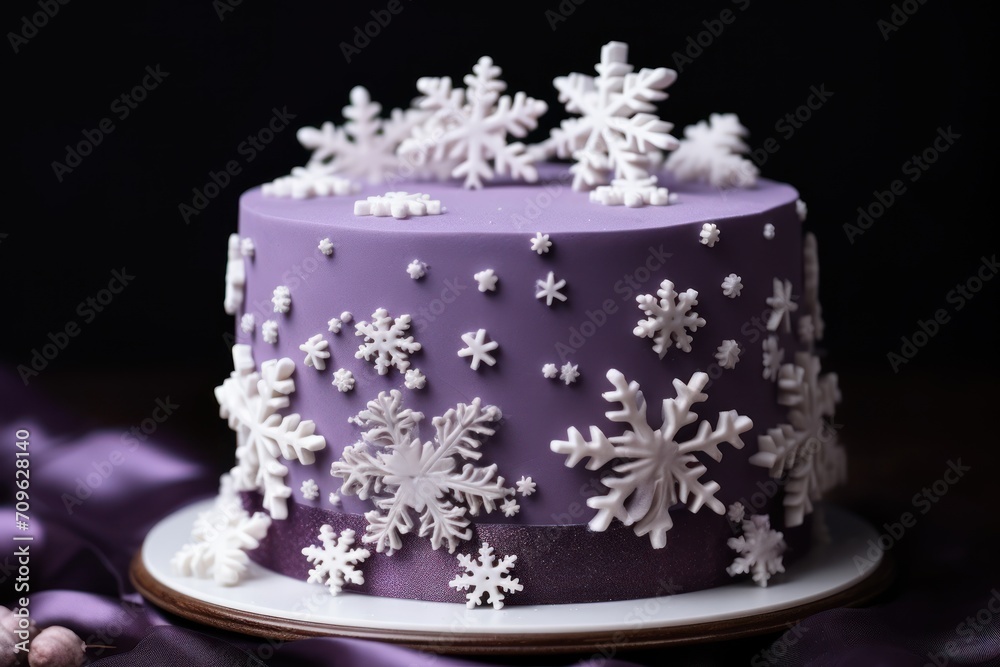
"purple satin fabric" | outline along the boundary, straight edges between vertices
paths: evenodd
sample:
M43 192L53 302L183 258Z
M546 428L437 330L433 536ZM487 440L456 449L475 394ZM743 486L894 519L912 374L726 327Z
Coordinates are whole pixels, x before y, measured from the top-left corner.
M122 445L122 427L80 431L73 420L32 391L24 388L13 373L0 368L0 448L0 470L6 490L0 534L0 603L16 606L13 534L22 534L14 528L11 490L14 431L25 427L32 433L31 542L31 613L40 625L67 625L89 643L115 647L88 651L92 665L118 667L232 665L371 667L375 666L466 667L484 664L575 665L579 667L621 667L664 664L851 665L918 666L928 664L997 664L1000 659L1000 612L970 634L961 624L966 617L984 619L993 588L1000 588L995 572L964 572L961 558L947 534L927 550L929 567L940 566L955 589L947 596L926 589L890 594L882 604L864 609L837 609L815 615L782 634L673 649L594 656L473 659L437 656L379 643L345 639L319 638L290 642L271 642L202 626L165 613L142 600L128 584L128 564L151 525L188 502L214 494L220 472L193 457L182 444L156 436L134 450L79 504L66 501L78 495L78 482Z

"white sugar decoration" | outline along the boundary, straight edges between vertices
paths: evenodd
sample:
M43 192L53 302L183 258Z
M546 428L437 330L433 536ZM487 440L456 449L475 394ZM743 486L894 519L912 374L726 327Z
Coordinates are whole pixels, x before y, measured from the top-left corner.
M702 181L721 188L737 187L746 188L755 186L760 171L753 162L743 157L750 149L744 140L748 133L747 129L741 124L736 114L720 114L712 113L707 121L703 120L684 129L684 136L676 150L671 153L665 163L666 168L671 171L682 181Z
M543 365L542 372L544 378L551 379L556 379L559 375L559 371L557 366L553 363L548 363Z
M330 238L327 237L320 240L318 246L318 250L326 256L329 257L333 255L334 251L334 246Z
M715 223L704 223L700 232L700 243L710 248L714 246L716 242L718 242L720 235L720 231Z
M679 440L678 431L699 419L692 406L709 398L702 391L710 379L706 373L696 372L686 384L677 378L672 382L678 397L662 400L662 426L655 431L647 420L645 400L637 382L628 382L620 371L611 368L606 376L616 389L601 395L609 403L620 402L622 408L604 413L610 421L629 425L624 434L609 438L596 426L590 426L590 442L574 427L569 428L567 441L552 440L550 446L554 453L567 455L566 465L570 468L590 456L586 469L595 470L616 459L627 460L613 465L614 474L603 477L601 483L610 490L607 495L588 498L587 505L599 511L589 523L591 530L605 531L614 518L634 527L635 535L648 535L653 548L665 548L667 533L673 525L669 509L677 503L686 503L690 512L696 512L704 505L721 516L725 511L724 504L714 496L721 486L715 481L704 483L699 478L708 470L694 454L700 452L717 461L722 460L721 443L728 443L740 450L744 444L739 435L753 427L751 419L732 410L719 413L718 423L714 430L708 421L701 421L696 434L688 440Z
M664 90L676 80L676 72L667 68L643 69L636 73L628 62L628 45L618 42L610 42L602 47L600 63L596 67L597 77L577 73L555 78L554 84L567 111L580 117L564 120L541 147L543 154L575 159L570 171L574 174L573 189L580 191L608 183L610 179L635 182L648 178L653 156L660 150L673 150L679 143L669 133L673 125L655 116L655 103L668 97Z
M487 596L486 602L496 609L502 609L504 605L505 593L511 594L524 589L518 579L508 577L517 559L516 555L505 555L498 564L494 555L494 549L484 541L479 550L478 564L469 554L459 554L457 558L461 566L466 572L455 577L448 585L458 590L471 590L466 596L468 609L481 605L483 596Z
M763 235L766 240L773 240L776 232L773 223L766 223L763 228Z
M356 335L365 337L366 342L360 346L355 354L355 358L370 361L374 358L374 366L379 375L386 375L393 366L401 373L405 373L410 364L407 356L420 350L421 344L414 341L412 336L404 336L410 327L411 317L407 313L395 319L388 314L387 309L379 308L372 315L372 322L362 321L355 324ZM342 313L341 319L346 322L350 318L344 318Z
M228 238L228 257L225 275L225 286L224 309L227 314L234 315L238 312L244 302L244 290L246 275L244 260L241 254L241 244L239 235L234 233Z
M484 55L473 68L473 73L464 77L465 89L453 87L450 77L422 77L416 83L421 96L415 102L415 107L429 114L414 135L400 144L398 154L416 164L433 163L450 166L452 178L464 178L465 188L481 188L484 180L491 180L498 174L509 173L512 177L534 182L537 178L537 171L533 163L537 156L526 152L522 142L507 143L507 134L517 138L523 137L537 126L537 120L547 109L545 102L528 97L521 91L512 97L500 94L508 87L499 77L502 70Z
M765 303L772 308L766 324L767 331L776 331L779 326L783 326L785 332L791 332L790 316L798 309L798 305L793 301L791 281L773 278L773 296L767 298Z
M535 236L531 239L530 244L531 250L540 255L545 254L549 252L553 244L548 234L542 234L541 232L537 232Z
M329 173L325 167L318 165L308 165L304 167L297 167L293 168L290 175L280 177L262 186L262 194L266 196L302 199L320 196L344 196L354 194L359 190L358 186L350 180Z
M272 297L273 309L275 313L287 314L289 312L291 305L291 297L289 288L286 286L279 286L274 288Z
M340 318L333 317L328 322L328 331L337 334L341 333L343 322Z
M300 492L305 500L316 500L319 496L319 488L316 482L312 479L308 479L303 481L300 487Z
M363 200L356 201L354 205L354 216L393 217L397 219L405 219L412 216L438 215L443 211L440 200L431 200L429 195L420 193L394 192L387 192L383 196L370 196Z
M737 298L741 293L743 285L741 276L731 272L723 281L721 285L724 295L730 298Z
M249 559L246 552L257 548L271 526L271 517L259 511L250 516L242 507L229 474L222 476L220 492L211 510L200 512L194 522L191 537L192 542L184 544L171 560L171 566L175 574L207 579L211 578L219 585L232 586L238 583L247 570Z
M767 380L777 381L780 368L782 365L784 357L784 349L779 347L777 336L771 335L763 340L762 349L763 378Z
M322 334L316 334L303 343L298 348L306 354L304 364L308 367L312 367L318 370L325 370L326 366L326 360L330 358L331 354L328 350L328 342L323 338Z
M571 364L571 362L565 362L560 370L559 379L563 381L567 385L569 385L576 382L580 375L578 368L578 365Z
M458 357L471 357L470 366L472 370L478 370L480 363L485 363L489 366L495 365L496 359L489 353L499 347L497 341L487 340L488 335L485 329L480 329L475 332L469 332L462 334L461 339L468 347L461 348L458 352Z
M338 506L340 505L341 500L339 495L331 491L328 496L328 501L331 505Z
M352 313L348 311L345 311L340 314L340 318L345 324L350 323L353 319Z
M287 500L292 491L284 481L289 469L280 462L280 458L310 465L315 461L315 452L326 447L324 436L315 434L315 424L310 420L303 420L299 414L280 415L279 411L289 406L289 397L296 389L291 377L296 366L290 358L264 361L257 372L249 345L238 344L233 346L234 371L214 392L220 407L220 415L237 434L236 465L231 472L236 489L241 491L260 490L263 495L263 506L275 520L287 518Z
M771 529L769 517L765 515L753 515L742 522L743 535L727 539L727 545L739 554L726 571L731 577L740 574L752 574L752 581L765 588L771 575L785 572L782 561L782 555L786 549L782 533Z
M741 349L736 340L730 339L722 341L717 350L715 357L718 362L720 367L726 369L734 369L739 359Z
M426 276L427 264L418 259L414 259L409 264L406 270L411 279L418 280Z
M808 315L799 316L797 330L800 342L808 348L817 340L815 326L812 317Z
M355 386L355 379L352 371L344 368L340 368L334 372L332 384L339 392L344 393L352 391Z
M397 390L383 392L351 421L366 430L358 443L345 449L341 458L331 465L331 474L344 480L340 493L374 500L375 509L365 514L368 525L363 541L390 555L402 546L402 536L415 530L419 537L428 537L434 550L446 546L452 554L461 542L473 536L468 515L476 516L481 509L492 513L513 489L505 488L495 464L485 467L462 461L479 461L481 441L495 433L490 424L501 418L500 409L482 405L478 397L468 404L459 404L431 422L435 431L434 441L422 441L417 428L424 415L402 407L402 394Z
M240 249L241 249L241 253L244 257L253 258L255 254L255 244L251 238L247 237L242 239Z
M564 303L568 298L559 291L566 286L566 279L555 280L554 272L550 271L544 280L540 279L536 281L536 291L535 298L540 299L545 298L547 306L551 307L554 299Z
M511 517L516 515L520 511L520 506L514 497L507 498L501 505L500 509L506 517Z
M276 344L278 339L278 323L274 320L267 320L261 324L261 332L264 341L270 344Z
M338 536L330 525L325 524L320 527L319 539L321 544L304 547L301 552L314 567L309 570L308 582L326 585L334 596L338 595L347 583L359 585L364 583L363 573L356 567L365 561L371 554L369 550L362 548L351 548L355 541L355 532L350 529L342 530Z
M807 204L801 199L797 199L796 204L796 213L800 220L800 221L804 222L807 218L808 210Z
M531 496L536 490L537 485L530 476L522 476L515 484L517 492L523 496Z
M427 381L426 376L418 369L413 368L406 371L404 377L404 384L406 388L413 390L423 389L426 385Z
M836 374L830 373L821 376L819 358L807 352L798 352L795 357L795 364L786 364L781 367L778 382L778 403L789 407L788 422L767 430L767 434L758 437L759 452L749 458L752 464L767 468L773 478L786 478L784 487L785 525L789 527L801 525L805 515L813 510L813 502L818 500L828 491L843 481L846 476L846 455L831 424L836 404L840 398Z
M241 318L241 329L243 333L248 334L252 334L255 328L255 317L253 313L245 313Z
M657 177L652 175L632 180L618 178L612 179L610 185L600 185L590 192L589 198L591 202L612 206L622 205L632 208L641 207L645 205L662 206L675 203L678 199L677 195L669 192L667 188L657 185Z
M478 284L478 290L484 293L488 291L492 292L496 290L498 279L493 269L486 269L474 274L474 278Z
M814 340L822 340L825 330L825 324L822 314L822 308L819 299L819 264L817 242L816 236L811 232L807 232L804 237L803 248L803 286L804 290L803 299L803 304L806 314L799 322L807 321L811 327L811 335L807 341L803 335L803 342L811 344ZM800 326L800 336L803 330Z
M731 523L739 524L744 520L745 512L745 507L739 502L735 502L729 506L726 516Z
M697 305L698 292L692 288L678 294L674 290L674 284L669 280L663 280L656 294L659 299L650 294L640 295L636 297L639 308L647 315L647 319L639 320L633 331L634 335L641 338L653 338L653 349L662 360L668 349L675 344L683 352L690 352L692 338L685 330L695 331L707 322L691 309Z

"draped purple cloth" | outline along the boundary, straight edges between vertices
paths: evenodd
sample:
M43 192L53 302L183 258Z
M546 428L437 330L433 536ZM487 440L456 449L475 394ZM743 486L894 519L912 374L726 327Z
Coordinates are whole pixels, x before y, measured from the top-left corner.
M677 664L833 665L873 665L896 666L1000 664L1000 580L995 571L971 572L964 568L960 527L921 552L924 562L917 567L903 567L903 579L874 606L857 609L836 609L814 615L782 634L664 650L624 653L607 658L580 656L477 659L436 656L380 643L345 639L319 638L288 642L272 642L202 626L165 613L144 601L128 584L128 566L149 528L165 515L215 491L219 472L203 461L194 460L186 447L155 436L129 451L117 466L110 462L114 452L126 449L121 427L81 432L59 410L23 387L17 378L0 369L0 466L6 490L0 538L0 574L4 605L16 606L14 547L15 526L12 488L15 432L22 428L31 432L31 535L30 611L40 626L57 624L69 627L89 643L115 647L89 651L91 664L100 666L285 665L364 667L391 665L455 667L494 664L573 665L580 667ZM906 570L935 572L929 585ZM935 585L951 581L951 591Z

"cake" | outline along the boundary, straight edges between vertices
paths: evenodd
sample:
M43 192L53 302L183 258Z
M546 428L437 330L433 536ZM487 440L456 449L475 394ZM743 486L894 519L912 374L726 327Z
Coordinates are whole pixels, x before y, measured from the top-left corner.
M464 93L445 79L420 79L415 107L383 119L363 88L352 91L346 126L300 129L299 140L315 152L309 164L240 198L238 232L229 239L225 308L237 318L233 374L215 390L222 414L237 433L236 467L224 477L219 498L174 560L177 571L235 585L251 560L269 571L328 586L329 591L476 605L581 603L650 597L717 587L746 574L763 586L812 547L817 500L845 477L844 454L829 423L839 395L834 374L823 374L814 347L822 335L815 238L803 231L805 207L794 187L762 178L745 156L744 130L734 115L718 115L688 128L679 142L652 112L675 74L663 68L631 72L624 45L613 42L604 48L597 76L572 75L555 79L571 118L539 146L506 142L532 129L547 105L524 95L504 96L493 61L480 59ZM598 104L612 109L614 132L599 132ZM480 135L462 131L462 119L478 116ZM544 160L573 157L573 166Z

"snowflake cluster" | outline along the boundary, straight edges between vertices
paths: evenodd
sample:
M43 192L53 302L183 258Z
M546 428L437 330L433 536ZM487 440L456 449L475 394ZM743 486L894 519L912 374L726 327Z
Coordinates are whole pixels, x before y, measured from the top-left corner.
M286 314L289 312L291 305L291 298L290 289L286 286L278 286L274 288L272 297L273 311L276 313Z
M726 571L731 577L740 574L752 574L753 581L762 587L766 587L771 576L785 571L782 560L786 547L782 533L771 529L769 517L765 515L753 515L742 520L741 526L743 535L727 539L727 545L739 554Z
M736 114L711 114L708 120L684 128L684 138L666 160L665 166L683 181L701 180L719 188L738 187L752 187L757 181L759 171L755 164L743 156L749 149L744 140L748 133L747 129L741 124Z

